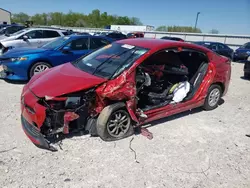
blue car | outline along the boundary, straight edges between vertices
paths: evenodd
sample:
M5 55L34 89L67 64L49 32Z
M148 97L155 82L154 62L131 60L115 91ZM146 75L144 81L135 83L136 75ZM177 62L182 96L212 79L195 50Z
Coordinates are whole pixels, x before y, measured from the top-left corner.
M242 46L235 50L234 56L234 60L236 61L243 60L247 60L247 59L250 55L250 42L246 43Z
M0 78L3 79L15 81L26 81L30 79L34 75L52 67L76 60L82 56L88 54L94 50L106 45L110 44L113 40L109 38L100 36L82 35L71 35L67 36L61 37L38 48L21 48L13 49L0 56Z

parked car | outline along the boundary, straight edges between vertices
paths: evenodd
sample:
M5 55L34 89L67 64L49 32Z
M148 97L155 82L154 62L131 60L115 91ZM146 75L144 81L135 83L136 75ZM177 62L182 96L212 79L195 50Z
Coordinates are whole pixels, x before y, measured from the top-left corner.
M9 25L0 29L0 36L3 35L10 36L10 35L19 31L25 28L25 26L19 25Z
M247 59L247 60L244 61L244 77L248 79L250 79L250 55Z
M170 40L177 41L184 42L184 40L180 38L176 37L171 37L165 36L160 39Z
M100 136L105 141L115 141L129 136L134 133L134 128L146 123L171 115L202 106L206 110L212 110L216 108L220 100L227 92L231 74L231 64L229 59L219 55L208 49L197 45L180 42L166 41L158 39L127 39L114 42L75 61L58 66L36 75L24 87L21 97L21 118L23 130L34 144L42 148L54 151L56 150L48 140L53 141L57 137L61 138L65 135L81 131Z
M140 32L132 32L127 34L127 38L144 38L144 33Z
M234 57L234 61L244 60L248 60L247 59L250 55L250 42L249 42L247 43L246 43L237 49L235 50Z
M127 36L119 32L112 32L104 34L104 36L111 38L114 40L120 40L128 38L127 37Z
M6 52L11 49L15 48L26 47L37 47L49 42L60 36L68 35L68 31L64 30L57 29L41 28L28 28L19 31L9 36L10 37L4 36L0 37L0 55Z
M212 42L201 41L197 42L192 42L199 45L201 45L208 48L221 55L229 58L232 60L233 60L233 58L234 50L229 47L226 45L222 43L216 42Z
M2 71L0 75L1 79L12 80L29 80L32 76L36 74L44 71L52 67L68 62L73 61L82 56L92 51L93 50L101 47L111 43L112 41L111 39L103 37L99 37L84 35L73 35L61 37L51 42L46 44L39 48L19 48L11 50L0 57L0 62Z

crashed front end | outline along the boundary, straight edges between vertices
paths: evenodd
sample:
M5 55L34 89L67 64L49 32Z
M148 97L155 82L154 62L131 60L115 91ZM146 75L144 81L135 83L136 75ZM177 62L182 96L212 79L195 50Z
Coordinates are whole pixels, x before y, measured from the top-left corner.
M72 134L81 132L86 133L86 132L94 134L95 132L95 114L92 110L95 102L95 96L94 89L90 89L86 91L78 92L70 94L57 97L52 97L46 96L42 98L37 96L26 86L23 93L21 97L21 109L22 113L21 117L22 127L25 133L32 142L38 147L43 149L47 149L53 151L58 150L51 145L62 137Z

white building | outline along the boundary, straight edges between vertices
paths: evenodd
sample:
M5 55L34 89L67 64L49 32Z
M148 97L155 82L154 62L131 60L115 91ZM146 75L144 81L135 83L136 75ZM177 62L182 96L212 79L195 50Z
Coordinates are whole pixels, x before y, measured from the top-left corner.
M0 24L11 24L11 12L8 11L4 9L0 8Z
M143 26L135 25L111 25L110 29L113 30L121 31L126 33L136 31L140 32L147 31L153 31L154 29L154 27L152 26L147 25Z

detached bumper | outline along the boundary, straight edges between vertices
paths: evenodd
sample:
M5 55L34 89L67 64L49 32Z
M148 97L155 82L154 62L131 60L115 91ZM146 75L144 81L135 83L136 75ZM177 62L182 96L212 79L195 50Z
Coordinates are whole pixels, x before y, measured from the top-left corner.
M24 131L27 136L32 142L33 144L42 149L46 149L52 151L57 151L57 149L49 145L49 143L39 131L35 126L31 124L22 116L21 115L21 119L22 127Z

